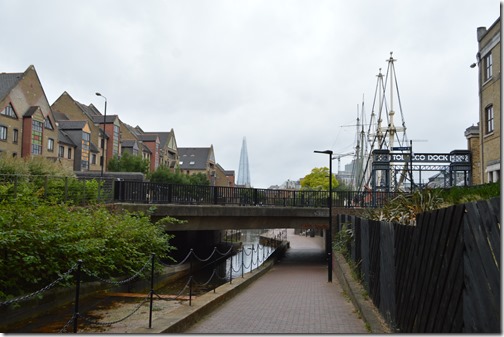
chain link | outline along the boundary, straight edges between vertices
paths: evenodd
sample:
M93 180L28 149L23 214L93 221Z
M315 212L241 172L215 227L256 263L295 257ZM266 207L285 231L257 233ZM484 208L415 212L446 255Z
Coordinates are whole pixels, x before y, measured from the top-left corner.
M21 302L38 295L52 288L59 282L76 269L77 265L76 263L75 265L68 270L68 271L63 274L56 280L51 283L45 287L37 291L30 294L26 295L16 298L3 302L0 302L0 307L9 305L13 303Z
M124 284L130 282L139 276L145 269L149 264L150 260L150 258L149 258L142 268L129 278L121 281L113 281L104 279L96 275L90 271L84 268L83 269L84 272L90 276L94 277L103 282L111 284L118 285Z
M149 300L150 296L150 294L148 294L146 298L141 302L139 304L132 312L123 318L110 322L99 322L85 316L81 315L79 315L84 321L88 323L93 325L108 326L121 322L127 319L137 312L141 307L144 304Z
M76 316L75 314L74 314L71 319L67 322L59 332L60 333L66 333L67 331L67 327L71 325L69 324L72 324Z

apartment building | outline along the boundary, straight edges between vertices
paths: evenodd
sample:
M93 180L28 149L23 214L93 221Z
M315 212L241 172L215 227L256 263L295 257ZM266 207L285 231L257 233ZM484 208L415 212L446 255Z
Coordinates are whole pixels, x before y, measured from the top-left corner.
M180 147L178 148L179 160L179 165L181 172L188 175L200 173L205 174L210 182L210 185L215 186L217 177L216 174L216 165L213 144L209 147L200 147L184 148Z
M472 184L482 184L499 181L500 179L501 151L501 95L502 91L501 82L501 22L500 17L489 27L477 27L478 52L476 57L478 62L471 65L474 69L477 65L478 75L479 101L479 121L477 126L472 126L465 130L465 135L468 141L468 147L472 154L473 165Z
M27 158L33 156L43 156L55 161L57 160L58 131L54 117L41 83L34 66L30 65L23 73L0 73L0 152L8 156Z

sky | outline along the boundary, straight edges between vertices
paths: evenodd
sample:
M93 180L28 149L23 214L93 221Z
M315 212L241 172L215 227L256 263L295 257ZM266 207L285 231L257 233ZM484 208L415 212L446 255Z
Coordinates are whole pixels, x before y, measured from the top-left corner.
M0 72L13 73L22 72L34 64L50 105L66 90L78 102L95 105L103 113L104 99L95 95L98 91L107 98L107 115L116 114L124 122L150 132L174 130L178 147L214 147L216 161L226 170L234 170L237 178L243 136L246 137L252 187L263 188L304 177L314 168L329 165L329 155L315 154L314 150L332 150L336 155L353 153L356 143L357 116L363 112L363 121L370 121L379 69L385 74L392 51L401 109L395 104L395 125L406 124L406 138L413 141L413 152L446 153L456 149L468 149L464 131L478 122L478 93L477 68L470 68L478 50L476 35L477 27L490 27L500 15L500 2L496 0L380 0L263 0L88 0L84 1L52 0L1 0L0 5L4 30L0 52ZM348 155L333 161L333 173L352 161L353 155Z

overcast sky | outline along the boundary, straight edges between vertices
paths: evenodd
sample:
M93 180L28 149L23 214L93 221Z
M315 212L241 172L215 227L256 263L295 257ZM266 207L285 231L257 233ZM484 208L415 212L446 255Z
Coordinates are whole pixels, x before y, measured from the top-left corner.
M379 68L385 73L389 56L393 52L403 115L408 139L422 141L413 143L414 152L443 153L467 148L464 130L478 121L477 68L471 69L477 50L476 27L492 25L499 16L500 2L496 0L365 0L284 0L223 0L93 0L79 1L57 0L1 0L0 5L3 31L0 49L0 72L24 72L29 65L35 65L50 105L66 90L78 102L94 105L103 112L104 100L94 94L100 91L108 100L107 114L117 114L123 122L140 127L145 131L168 131L173 127L179 147L214 147L216 160L225 170L234 170L237 177L242 139L247 138L252 187L264 188L303 177L315 167L328 166L328 155L313 154L314 150L332 150L337 154L352 152L355 148L357 108L364 99L365 113L370 116ZM351 155L341 159L341 168L352 160ZM396 124L400 125L400 114L396 108Z

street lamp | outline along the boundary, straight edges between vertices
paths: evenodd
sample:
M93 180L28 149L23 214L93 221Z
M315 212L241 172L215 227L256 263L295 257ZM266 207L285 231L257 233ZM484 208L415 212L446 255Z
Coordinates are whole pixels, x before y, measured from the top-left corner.
M328 202L329 212L329 220L328 218L329 227L326 233L326 249L328 264L328 282L332 282L332 203L333 205L332 198L332 170L333 150L326 150L324 151L314 151L314 153L320 153L329 155L329 198Z
M95 95L103 97L105 100L104 115L102 131L103 132L102 139L102 152L101 171L101 175L99 176L103 177L104 169L106 158L105 142L106 140L105 128L107 112L107 98L98 92L97 91Z

